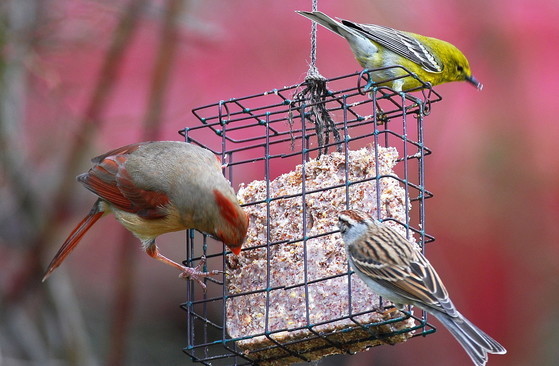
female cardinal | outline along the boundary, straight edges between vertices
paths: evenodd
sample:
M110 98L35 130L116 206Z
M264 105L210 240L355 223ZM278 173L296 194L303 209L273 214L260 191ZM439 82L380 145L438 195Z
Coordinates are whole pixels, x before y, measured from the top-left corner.
M187 229L196 229L211 235L224 242L232 252L238 255L247 232L248 217L239 205L233 189L221 171L221 166L215 155L207 149L184 142L164 141L166 142L146 142L129 145L116 149L92 159L93 166L88 172L78 176L77 180L99 197L88 214L70 234L51 262L45 274L43 281L57 268L75 247L87 231L99 218L108 213L113 213L121 224L139 238L145 251L148 255L180 270L183 278L188 277L195 280L205 287L200 278L208 276L219 272L202 272L195 268L186 267L171 260L160 254L155 243L156 237L165 233Z

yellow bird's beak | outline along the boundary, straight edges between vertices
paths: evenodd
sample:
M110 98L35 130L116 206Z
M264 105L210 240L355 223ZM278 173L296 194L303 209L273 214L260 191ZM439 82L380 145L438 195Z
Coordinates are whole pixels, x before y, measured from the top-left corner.
M483 88L483 84L482 84L472 75L468 76L467 76L465 80L475 86L478 90L482 90Z

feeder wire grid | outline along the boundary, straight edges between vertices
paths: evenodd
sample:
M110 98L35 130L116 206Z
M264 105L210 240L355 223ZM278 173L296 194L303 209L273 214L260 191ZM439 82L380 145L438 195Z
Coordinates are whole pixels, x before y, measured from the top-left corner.
M419 89L399 93L386 86L393 80L387 79L366 88L371 70L358 72L325 80L327 91L316 103L329 114L337 133L330 139L317 136L323 132L313 119L315 106L300 92L308 87L308 82L239 98L234 98L193 109L199 124L178 131L186 141L208 149L222 158L224 175L239 192L239 200L252 222L240 257L227 252L224 246L210 237L194 230L188 230L185 265L194 266L205 256L207 268L223 270L224 274L204 279L208 287L206 293L195 283L187 280L187 301L180 306L187 312L187 345L183 350L193 361L208 365L278 365L309 361L335 353L352 353L383 343L393 344L417 336L424 336L435 331L424 312L415 316L412 309L400 312L379 297L372 301L355 294L361 284L348 266L337 225L337 211L349 208L359 208L370 212L372 216L398 228L412 241L423 249L435 239L425 232L425 200L433 196L425 187L424 159L432 152L423 144L424 119L430 112L432 104L443 99L428 83ZM314 316L320 307L312 301L322 296L329 301L325 306L335 312L324 318ZM277 236L283 225L295 227L293 235ZM278 273L277 264L292 261L292 268ZM334 171L322 171L321 163L334 165ZM334 290L344 301L328 295ZM316 203L322 200L317 212L311 211ZM313 266L326 267L325 272L316 271ZM292 279L288 271L299 271ZM404 77L417 77L409 72ZM325 210L332 210L322 219ZM333 254L341 245L340 254ZM367 159L365 163L353 159Z

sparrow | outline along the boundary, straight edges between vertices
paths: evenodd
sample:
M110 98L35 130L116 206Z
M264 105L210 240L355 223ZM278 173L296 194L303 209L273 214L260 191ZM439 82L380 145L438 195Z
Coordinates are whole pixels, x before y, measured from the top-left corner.
M228 180L223 176L221 164L216 156L211 151L190 143L174 141L162 141L160 142L142 142L121 147L91 159L93 164L89 171L78 176L77 180L98 197L89 213L72 231L52 260L43 278L44 282L73 250L88 230L104 215L112 213L120 223L140 240L144 251L150 256L181 271L180 277L194 279L205 288L201 278L220 273L219 271L203 272L199 270L200 265L195 268L186 267L167 258L160 253L156 244L156 238L161 234L188 229L196 229L223 241L234 254L239 255L248 227L248 217L238 203L235 193Z
M340 211L338 225L345 245L350 267L375 293L394 303L401 311L405 305L413 305L433 315L444 325L463 347L476 366L486 365L488 354L506 354L506 349L459 313L452 302L447 291L438 274L420 250L415 247L403 236L391 227L372 218L366 213L356 210Z
M341 36L347 40L355 57L361 66L368 69L381 69L369 74L371 78L366 88L371 88L373 82L389 81L380 85L386 85L399 92L406 90L425 87L424 83L435 85L455 81L467 81L481 91L483 86L472 74L468 60L458 48L448 42L434 38L394 29L389 27L371 24L362 24L342 19L338 21L321 12L296 11L301 15L310 19ZM413 73L422 81L409 77L409 72ZM390 66L403 66L409 71L396 67Z

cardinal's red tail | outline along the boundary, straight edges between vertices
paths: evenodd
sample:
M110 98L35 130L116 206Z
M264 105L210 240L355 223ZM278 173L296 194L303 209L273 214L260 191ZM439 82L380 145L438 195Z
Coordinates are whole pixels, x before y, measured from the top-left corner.
M76 246L85 234L91 227L104 213L99 206L100 201L98 200L89 213L73 230L60 248L50 264L42 280L44 282L50 275L64 260Z

